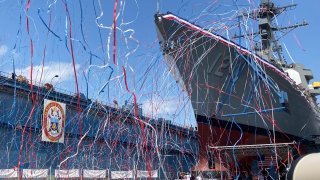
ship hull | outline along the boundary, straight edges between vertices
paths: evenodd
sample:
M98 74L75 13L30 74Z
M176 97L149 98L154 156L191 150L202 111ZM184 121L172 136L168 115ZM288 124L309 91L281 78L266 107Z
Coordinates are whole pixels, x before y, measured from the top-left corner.
M208 140L205 145L221 145L248 144L267 143L301 141L311 141L313 135L319 135L320 126L319 113L315 105L308 99L294 82L281 69L253 54L241 47L233 43L191 24L184 20L169 14L170 15L157 16L156 20L158 35L164 55L170 69L176 80L184 90L188 92L197 120L199 131L199 137ZM226 134L220 132L216 129L221 129L225 132L235 132L233 136L229 137L232 133ZM258 138L257 131L258 133L261 138ZM250 133L245 137L245 133Z

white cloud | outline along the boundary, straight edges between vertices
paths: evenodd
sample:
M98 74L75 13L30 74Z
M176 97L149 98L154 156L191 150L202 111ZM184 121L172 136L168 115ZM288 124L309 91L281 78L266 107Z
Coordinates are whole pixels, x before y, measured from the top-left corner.
M152 100L153 101L149 100L145 101L142 106L144 114L148 116L156 117L160 117L171 116L175 114L180 105L179 104L176 100L164 100L157 98L156 98Z
M58 63L52 63L43 67L43 71L42 78L41 75L42 67L42 65L33 66L33 80L39 82L41 77L41 83L52 82L58 82L56 81L62 82L74 79L74 72L73 65L70 63L60 63L56 62ZM21 69L16 69L16 74L18 75L22 75L28 78L29 80L30 76L30 72L31 68L29 65L28 67ZM76 63L76 71L78 72L80 65ZM54 78L57 74L60 77Z
M8 49L9 48L5 45L0 45L0 57L5 55L7 53Z
M145 116L155 118L155 119L160 118L164 118L167 120L171 120L172 123L185 127L191 126L195 127L196 123L193 108L192 110L191 102L187 99L181 99L177 96L178 97L172 96L170 98L170 96L163 99L160 97L155 98L146 100L142 104L143 113Z
M12 56L15 60L20 59L20 53L19 53L15 50L14 49L11 53Z

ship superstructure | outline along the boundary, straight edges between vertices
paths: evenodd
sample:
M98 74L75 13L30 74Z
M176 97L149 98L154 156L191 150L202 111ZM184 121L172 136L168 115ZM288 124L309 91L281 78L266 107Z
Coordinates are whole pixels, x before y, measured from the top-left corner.
M183 89L189 94L196 118L198 126L200 150L200 161L197 170L222 169L221 163L218 167L209 167L211 158L210 147L214 147L285 143L295 142L305 144L315 143L315 137L320 136L320 111L315 97L319 94L319 82L311 83L313 76L311 71L300 64L287 64L282 56L281 47L276 39L274 31L281 30L290 30L297 27L308 25L305 22L288 27L277 28L272 22L275 17L287 9L295 6L276 7L270 0L262 0L257 13L248 13L242 16L252 16L259 21L259 30L256 34L260 35L261 40L255 51L248 50L232 41L193 24L173 14L156 14L155 19L160 45L171 72Z

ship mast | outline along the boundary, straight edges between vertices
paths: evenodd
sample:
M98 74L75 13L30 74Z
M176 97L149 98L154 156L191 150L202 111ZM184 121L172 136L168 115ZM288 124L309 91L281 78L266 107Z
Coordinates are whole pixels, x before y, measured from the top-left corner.
M277 14L275 13L277 12L275 7L273 3L269 0L261 0L260 8L258 18L259 16L259 31L261 38L261 42L262 46L261 48L262 54L266 55L271 62L275 62L274 56L273 54L273 50L276 50L279 59L279 63L283 62L280 51L281 49L276 40L275 39L275 35L273 31L273 26L272 21Z
M283 27L279 27L273 22L277 16L281 14L285 11L290 10L296 7L296 4L289 5L281 7L277 7L271 0L261 0L259 7L258 13L252 12L244 14L241 14L241 16L247 16L255 20L259 20L259 31L255 33L246 35L260 35L261 39L261 47L257 48L261 56L265 59L273 63L281 66L285 66L286 64L283 57L282 52L282 48L278 41L282 36L279 38L276 37L276 31L281 31L284 35L296 28L302 26L309 25L304 21L300 24L296 24L292 26ZM245 36L240 34L239 36L235 36L235 38L240 38Z

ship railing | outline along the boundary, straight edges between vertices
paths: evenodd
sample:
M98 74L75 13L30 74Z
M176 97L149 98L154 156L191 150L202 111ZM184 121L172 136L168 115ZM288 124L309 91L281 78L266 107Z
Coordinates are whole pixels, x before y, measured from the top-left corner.
M235 149L256 149L271 148L278 147L276 148L283 147L287 147L292 145L297 144L294 140L293 142L287 143L278 143L264 144L260 144L244 145L227 146L209 146L210 149L222 150Z
M264 155L268 155L276 153L279 155L284 155L288 153L293 149L295 144L297 144L294 140L293 142L285 143L281 143L261 144L244 145L224 146L208 146L209 151L220 152L228 152L233 154L237 156L255 156L259 151L259 153Z

